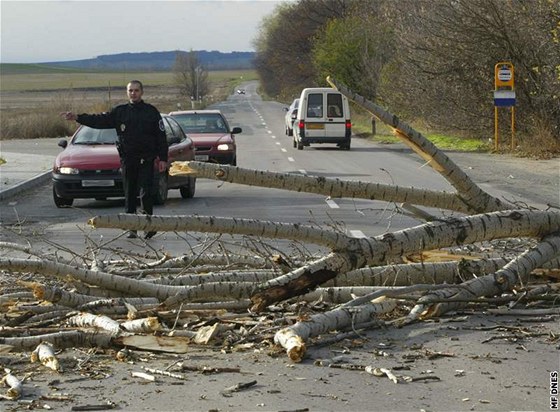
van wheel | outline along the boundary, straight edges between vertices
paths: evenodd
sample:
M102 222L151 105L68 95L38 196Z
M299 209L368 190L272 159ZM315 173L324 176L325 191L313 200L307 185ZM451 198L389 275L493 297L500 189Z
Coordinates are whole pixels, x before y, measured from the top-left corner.
M297 149L299 150L303 150L304 144L301 142L297 142Z
M350 150L350 147L351 145L349 141L348 143L346 143L340 146L341 149L344 150Z
M69 207L73 204L73 199L71 198L65 198L59 197L56 193L56 192L53 186L53 200L55 204L58 208Z

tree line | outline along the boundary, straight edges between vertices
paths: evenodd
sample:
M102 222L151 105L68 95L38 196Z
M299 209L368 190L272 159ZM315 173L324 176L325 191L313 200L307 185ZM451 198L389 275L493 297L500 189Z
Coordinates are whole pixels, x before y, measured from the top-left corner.
M329 75L342 82L356 92L388 108L410 122L420 122L435 130L484 139L492 138L494 129L493 91L494 87L494 65L505 60L514 64L516 101L516 135L525 149L532 147L560 153L560 3L556 0L409 0L402 1L380 0L302 0L283 4L262 22L260 31L254 43L256 51L255 64L265 93L287 101L297 96L303 87L327 86L325 78ZM509 109L499 109L500 129L509 132Z

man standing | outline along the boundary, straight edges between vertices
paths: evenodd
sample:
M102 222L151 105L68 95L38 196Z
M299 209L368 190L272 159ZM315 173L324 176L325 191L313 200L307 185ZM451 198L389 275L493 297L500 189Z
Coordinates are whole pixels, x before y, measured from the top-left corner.
M60 115L67 120L73 120L83 125L99 129L106 129L115 128L118 136L117 146L121 160L125 197L125 213L136 213L139 195L141 203L141 212L151 216L153 212L153 196L154 162L160 173L165 173L167 169L168 148L164 125L159 111L153 106L142 101L143 85L139 80L132 80L127 86L128 103L116 106L109 112L98 114L76 114L72 112L64 112ZM137 231L129 231L128 238L137 238ZM145 234L146 239L153 237L157 232L151 231Z

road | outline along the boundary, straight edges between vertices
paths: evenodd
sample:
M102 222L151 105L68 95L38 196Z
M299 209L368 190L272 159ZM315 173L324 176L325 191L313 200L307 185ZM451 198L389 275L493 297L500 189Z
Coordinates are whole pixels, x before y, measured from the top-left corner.
M351 151L337 150L334 145L314 145L298 152L292 145L292 139L284 134L283 105L276 102L262 101L255 90L256 83L248 83L245 95L232 95L228 100L213 106L222 110L232 126L241 126L244 133L237 135L238 149L238 166L246 168L282 172L301 173L332 178L348 179L452 191L452 187L437 174L417 160L413 154L400 148L389 149L357 139L353 141ZM307 223L323 226L334 226L353 236L374 236L385 232L411 226L420 223L410 218L394 213L395 207L382 202L346 199L328 199L318 195L238 185L198 178L195 198L182 200L178 191L172 190L165 205L155 208L154 214L169 215L182 215L191 214L261 219L274 221ZM61 242L76 246L76 227L89 230L84 224L88 218L100 214L113 214L122 212L122 200L96 201L92 199L77 199L72 209L58 209L53 206L50 186L45 186L8 203L3 207L2 222L11 223L23 218L27 224L33 222L50 237L62 233ZM49 150L60 150L53 146Z
M548 386L550 373L560 367L558 352L558 324L547 317L520 320L510 316L491 316L480 312L447 317L438 322L422 322L401 329L393 328L369 331L365 337L344 340L335 345L310 347L307 360L293 365L282 352L276 356L260 348L230 352L193 347L191 352L181 356L139 354L134 362L118 363L106 352L85 353L79 350L67 350L60 354L67 371L62 374L37 371L26 387L28 400L53 392L69 394L70 402L38 401L36 407L66 410L72 405L98 405L109 401L126 411L149 410L168 411L201 410L260 411L315 410L330 411L507 410L547 410L549 406ZM349 152L314 145L299 152L292 147L291 138L284 135L283 104L263 101L257 95L254 84L247 84L245 95L234 95L218 105L233 126L241 126L244 132L238 136L238 166L255 169L297 173L452 191L448 183L403 147L386 147L355 139ZM184 200L173 190L166 204L155 209L156 215L211 215L306 223L336 228L354 236L372 236L418 224L416 220L394 213L394 206L374 201L343 199L327 199L318 195L244 186L199 179L195 198ZM93 242L115 237L120 231L113 229L93 230L85 224L91 216L122 213L123 200L105 201L77 200L71 209L57 209L52 202L51 187L47 186L1 204L3 225L0 240L28 243L46 252L66 248L80 254ZM241 372L232 374L190 374L187 382L159 376L155 382L145 382L130 375L132 371L140 372L143 366L164 370L180 359L187 365L240 368ZM413 383L396 385L386 378L378 378L361 371L320 367L313 364L314 360L343 355L344 362L388 368L421 379ZM185 253L184 239L174 234L162 234L149 241L150 249L167 251L172 254ZM0 354L0 363L22 370L26 355ZM139 239L120 239L114 244L125 250L145 251L145 244ZM232 385L257 380L254 388L225 396L223 390ZM535 332L533 336L508 340L499 337L516 330ZM16 411L16 402L7 402L0 406ZM272 242L275 246L286 247L286 242ZM490 185L490 189L500 193L500 187Z

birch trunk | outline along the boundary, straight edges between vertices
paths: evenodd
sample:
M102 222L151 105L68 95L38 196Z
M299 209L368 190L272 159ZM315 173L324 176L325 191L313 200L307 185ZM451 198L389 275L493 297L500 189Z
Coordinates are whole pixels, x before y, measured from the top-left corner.
M334 330L341 330L367 322L371 321L372 317L381 314L388 313L397 307L397 301L393 299L386 299L381 301L358 307L350 308L339 308L325 313L314 315L308 320L299 322L289 327L282 329L275 334L274 341L278 344L285 348L290 359L295 362L299 362L303 359L306 349L305 341L310 338Z
M342 248L347 245L347 236L338 232L300 224L294 224L248 219L205 216L168 216L119 214L115 215L97 216L90 219L87 223L95 228L116 228L129 230L158 231L191 231L207 233L233 234L255 236L273 239L286 239L312 243L332 248Z
M549 261L560 255L560 235L551 235L546 237L535 247L517 257L495 273L471 280L462 284L463 288L435 291L419 299L418 304L411 312L415 313L424 318L438 316L446 312L466 306L466 302L453 302L453 299L460 300L472 300L484 296L494 296L510 290L525 276L535 269L542 266ZM431 300L445 299L450 301L443 303L431 303Z
M480 213L509 209L515 209L514 205L500 200L483 191L450 159L441 151L420 133L415 130L396 116L374 103L368 100L331 78L326 78L330 84L351 100L368 111L395 130L395 134L406 144L426 161L433 169L439 173L454 187L465 204L475 212Z
M401 203L407 203L467 213L473 212L472 208L465 204L464 200L456 194L430 190L368 182L356 181L347 181L316 176L256 170L204 162L188 161L186 162L173 162L170 169L170 175L178 175L193 174L200 178L206 178L245 185L272 188L323 195L335 198L348 198L365 199Z
M368 265L384 264L396 257L426 250L432 250L457 245L466 244L501 238L518 237L537 237L560 230L560 213L522 210L518 211L505 211L429 223L412 228L371 238L360 239L348 238L349 245L344 253L333 253L311 264L262 284L259 291L251 298L254 303L252 310L260 311L272 303L307 292L342 273Z
M112 346L111 335L97 332L85 332L77 331L63 331L47 334L24 337L5 338L0 336L0 344L12 346L12 350L21 351L31 350L35 348L43 342L49 342L56 348L61 349L75 347L91 347L108 348Z
M371 267L367 267L340 274L331 281L327 282L324 286L407 286L422 283L431 283L435 284L448 283L458 283L496 271L509 262L504 258L496 258L494 259L464 260L458 261L414 263Z

